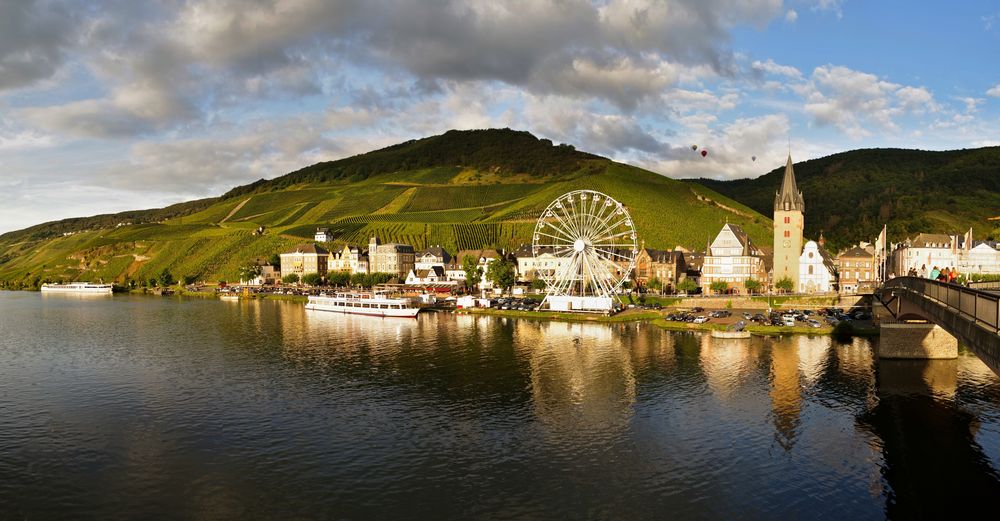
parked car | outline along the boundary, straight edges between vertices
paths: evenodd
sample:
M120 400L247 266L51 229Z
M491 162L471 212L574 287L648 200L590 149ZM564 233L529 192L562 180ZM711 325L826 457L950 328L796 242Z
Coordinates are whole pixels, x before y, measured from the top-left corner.
M795 326L795 317L792 315L784 315L782 318L782 322L784 326L788 327L792 327Z
M809 319L807 322L810 327L817 328L821 327L822 325L820 322L814 319Z
M698 324L707 323L710 319L711 318L704 316L697 316L693 321L693 323Z

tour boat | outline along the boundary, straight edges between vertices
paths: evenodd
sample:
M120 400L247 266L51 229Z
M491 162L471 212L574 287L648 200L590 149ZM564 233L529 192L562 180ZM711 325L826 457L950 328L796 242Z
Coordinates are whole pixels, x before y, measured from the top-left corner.
M305 309L387 317L415 317L421 309L413 299L407 298L391 298L380 294L344 293L331 296L323 294L316 296L309 296Z
M67 284L44 284L40 287L42 292L64 293L77 293L100 294L111 294L113 290L112 284L104 284L85 282L76 282Z

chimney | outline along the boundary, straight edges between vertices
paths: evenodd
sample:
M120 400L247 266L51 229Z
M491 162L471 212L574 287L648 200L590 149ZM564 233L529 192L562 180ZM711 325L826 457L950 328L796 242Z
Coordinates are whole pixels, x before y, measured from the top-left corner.
M824 247L825 245L825 238L824 238L822 230L821 230L818 241L818 245L821 247Z

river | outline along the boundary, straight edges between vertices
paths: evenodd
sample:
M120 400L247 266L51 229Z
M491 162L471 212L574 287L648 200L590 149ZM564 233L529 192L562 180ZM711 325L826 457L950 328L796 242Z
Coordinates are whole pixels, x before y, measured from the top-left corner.
M751 340L714 340L706 334L662 331L648 324L579 324L431 313L412 319L381 319L306 311L301 304L267 301L232 302L135 296L91 297L0 292L0 519L851 519L899 519L951 512L955 501L991 507L1000 490L1000 380L973 355L962 351L957 361L878 361L871 339L840 343L826 336L755 337Z

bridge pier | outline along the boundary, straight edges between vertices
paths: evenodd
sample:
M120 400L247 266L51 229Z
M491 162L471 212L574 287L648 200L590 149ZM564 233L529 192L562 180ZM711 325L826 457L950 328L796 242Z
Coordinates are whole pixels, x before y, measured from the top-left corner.
M886 359L956 359L958 355L958 340L944 329L934 324L908 323L889 323L883 322L880 326L880 335L877 351L879 358Z

